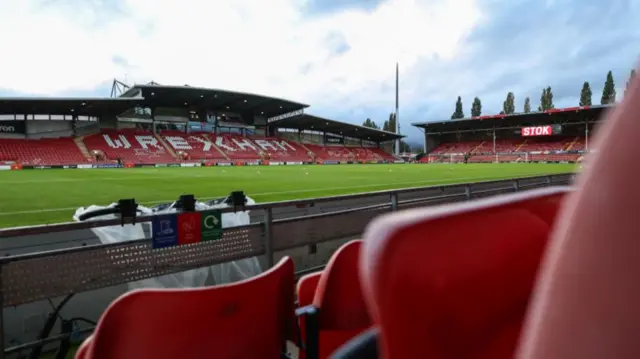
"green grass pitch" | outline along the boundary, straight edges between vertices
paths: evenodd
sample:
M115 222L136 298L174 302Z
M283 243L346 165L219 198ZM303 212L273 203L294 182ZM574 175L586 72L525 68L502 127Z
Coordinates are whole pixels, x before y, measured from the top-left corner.
M224 196L235 190L242 190L258 202L264 202L318 197L392 189L479 181L568 172L575 170L575 165L555 164L436 164L425 165L411 164L377 165L319 165L258 167L147 168L125 169L47 170L0 171L0 227L9 227L72 221L72 215L78 207L92 205L105 205L123 198L134 198L141 204L150 205L172 201L182 194L192 194L203 200Z

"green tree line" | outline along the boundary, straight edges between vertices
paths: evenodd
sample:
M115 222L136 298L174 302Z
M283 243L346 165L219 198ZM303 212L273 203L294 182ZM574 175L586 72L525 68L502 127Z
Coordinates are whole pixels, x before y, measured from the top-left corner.
M600 105L615 104L617 95L612 71L608 71L606 77L600 101ZM551 86L542 89L540 101L536 111L544 111L554 109L553 94ZM592 106L592 91L589 82L585 81L581 89L578 106ZM516 109L515 96L513 92L508 92L500 114L512 114L517 113ZM450 119L461 119L465 117L462 98L458 95L455 105L455 109ZM476 96L472 101L471 112L471 117L477 117L482 115L482 103L480 98ZM526 96L521 113L531 113L531 100ZM625 95L630 85L631 81L636 75L636 71L632 70L627 81L625 91Z

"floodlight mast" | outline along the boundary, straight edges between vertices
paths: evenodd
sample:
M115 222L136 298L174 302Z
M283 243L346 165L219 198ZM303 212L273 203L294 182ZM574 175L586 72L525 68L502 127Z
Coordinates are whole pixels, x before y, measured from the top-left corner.
M399 66L397 62L396 65L396 75L395 98L395 114L394 114L396 125L396 129L395 129L397 134L400 135L399 109ZM400 151L400 140L398 137L396 140L395 151L395 155L398 156Z
M112 98L120 97L123 94L128 90L130 89L130 86L123 82L116 79L114 79L112 84L111 95Z

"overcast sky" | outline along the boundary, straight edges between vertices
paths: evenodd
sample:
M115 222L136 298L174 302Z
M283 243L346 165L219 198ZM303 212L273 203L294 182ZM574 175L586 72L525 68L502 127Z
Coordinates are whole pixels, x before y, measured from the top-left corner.
M481 97L484 114L499 113L507 91L515 92L517 112L521 110L526 96L531 96L532 106L537 107L542 87L552 86L556 107L576 106L583 81L591 81L595 104L599 101L607 70L613 71L620 98L630 70L635 65L640 49L640 1L632 0L208 0L0 0L0 96L29 95L75 95L108 96L112 78L139 83L153 81L163 84L213 87L277 96L312 104L308 113L359 124L368 117L381 124L394 108L394 76L396 60L400 63L400 119L402 130L414 142L421 136L409 123L450 118L457 95L463 98L465 115L469 115L472 97Z

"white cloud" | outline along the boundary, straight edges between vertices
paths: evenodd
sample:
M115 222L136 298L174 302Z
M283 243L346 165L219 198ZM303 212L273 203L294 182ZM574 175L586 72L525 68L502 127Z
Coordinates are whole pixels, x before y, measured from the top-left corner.
M358 107L378 104L382 101L391 103L393 97L381 90L382 84L392 84L395 61L401 61L403 69L410 68L421 58L435 55L445 60L460 54L462 39L480 19L480 12L474 0L390 0L371 13L353 10L314 16L303 14L300 0L124 0L123 13L108 18L82 2L41 7L38 0L0 1L0 87L17 92L45 94L88 90L115 77L122 79L125 74L138 82L154 81L164 84L203 86L254 92L289 98L323 106ZM328 39L329 34L340 32L351 49L342 55L332 56L333 45ZM132 68L126 69L113 62L114 57L125 58ZM424 94L406 94L405 102Z

